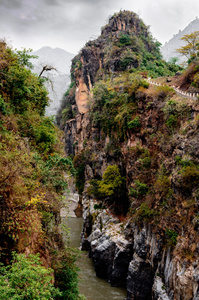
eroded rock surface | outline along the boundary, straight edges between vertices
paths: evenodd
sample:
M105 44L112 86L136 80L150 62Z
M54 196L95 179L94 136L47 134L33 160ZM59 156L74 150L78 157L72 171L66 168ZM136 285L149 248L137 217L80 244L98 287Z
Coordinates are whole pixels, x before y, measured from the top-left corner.
M199 269L197 262L192 264L180 261L178 257L172 256L169 249L165 251L162 238L152 232L150 226L145 225L142 229L132 223L121 222L117 217L113 217L107 209L94 209L94 206L97 202L93 200L89 200L83 197L83 203L84 211L83 215L84 221L84 225L82 233L82 249L88 250L93 261L97 276L106 279L113 286L126 286L127 290L127 300L175 300L173 299L197 300L199 291L198 287Z
M199 104L190 99L182 98L167 86L159 89L153 86L148 86L142 81L141 85L135 88L137 77L130 81L132 75L128 70L133 71L140 62L137 53L131 57L126 69L127 73L123 74L122 64L137 45L138 38L142 36L143 47L150 52L155 45L149 42L150 38L147 29L134 13L121 12L109 20L109 24L103 28L101 36L94 41L88 42L73 61L71 70L74 84L68 95L70 116L61 126L65 131L66 152L75 156L80 166L85 168L81 179L84 186L83 199L83 213L84 225L82 233L82 249L88 250L93 261L97 275L104 278L115 286L127 286L127 300L187 300L198 299L199 292L198 265L199 248L198 187L199 171L198 118ZM115 164L125 181L125 192L118 203L106 198L96 201L94 194L88 192L91 180L100 181L107 167ZM92 90L96 83L103 99L99 99ZM127 46L129 35L134 42ZM97 109L91 112L93 101ZM103 115L101 113L103 100L104 102ZM105 96L100 90L105 88ZM106 128L101 121L108 123Z

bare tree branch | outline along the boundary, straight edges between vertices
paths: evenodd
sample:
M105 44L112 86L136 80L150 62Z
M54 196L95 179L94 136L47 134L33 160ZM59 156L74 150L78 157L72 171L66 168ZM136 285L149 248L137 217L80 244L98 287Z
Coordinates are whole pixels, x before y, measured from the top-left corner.
M39 75L39 77L41 77L44 71L49 71L53 70L57 71L57 69L51 66L47 65L46 65L44 66L43 66L42 70ZM45 76L45 78L46 78L46 77Z

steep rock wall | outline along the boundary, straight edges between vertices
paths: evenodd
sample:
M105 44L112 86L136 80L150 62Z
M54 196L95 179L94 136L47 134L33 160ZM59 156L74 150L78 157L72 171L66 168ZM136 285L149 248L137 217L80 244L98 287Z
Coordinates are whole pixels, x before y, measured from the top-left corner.
M128 98L136 103L135 109L140 125L135 129L127 127L124 138L119 138L117 131L106 132L98 123L92 122L90 114L93 97L92 87L100 80L108 78L112 82L107 88L119 94L123 91L130 93L133 83L121 86L113 81L116 76L120 77L121 66L120 47L115 50L111 42L122 34L127 34L134 29L134 36L139 36L141 32L147 38L147 30L133 13L129 19L120 14L110 20L109 24L102 29L102 35L95 41L89 42L72 62L72 77L75 83L74 93L71 97L71 104L72 110L76 114L64 124L66 148L66 152L75 156L77 161L83 153L85 170L84 175L85 186L83 197L83 211L84 225L82 236L82 249L88 249L92 258L97 275L106 279L114 286L127 286L127 299L188 300L199 298L199 269L197 257L199 253L198 222L197 212L198 200L197 180L198 176L197 165L199 161L198 128L198 103L175 95L175 91L166 88L158 89L151 87L147 90L142 87L132 92ZM122 176L126 177L126 195L128 195L129 205L127 215L115 215L113 206L107 205L106 199L101 203L88 193L91 179L100 180L106 169L110 165L117 165ZM146 49L154 48L146 42ZM104 209L99 209L99 204L105 205ZM130 67L135 65L136 61L131 62ZM127 199L121 199L122 206Z
M101 209L97 210L93 208L97 202L84 196L83 198L84 213L83 211L84 225L82 235L82 250L88 250L93 261L97 276L106 279L113 286L126 286L127 290L127 300L138 299L149 299L160 300L177 299L194 300L198 299L199 295L198 281L199 277L199 267L197 261L190 264L187 260L182 261L180 257L171 254L171 247L165 248L163 240L163 236L153 232L151 226L146 224L142 227L137 226L136 224L129 221L123 222L106 210Z
M84 197L86 204L83 202L84 210L84 228L82 238L82 249L88 249L92 258L97 276L104 278L114 286L127 286L127 300L137 299L172 300L195 300L199 299L199 268L198 261L189 257L193 252L198 253L199 249L198 237L197 232L183 233L185 226L181 226L175 215L171 216L169 222L173 222L182 235L174 249L171 250L165 243L165 237L161 228L157 225L138 225L128 219L122 222L116 217L110 217L112 213L109 211L103 215L96 217L97 211L93 207L90 212L88 207L93 206L91 199L87 195ZM70 145L71 149L68 153L77 153L85 150L87 144L90 159L87 159L86 163L85 172L86 182L94 178L100 178L109 164L117 164L122 169L124 169L127 176L127 186L131 185L132 177L140 163L135 157L130 154L128 150L129 147L135 147L139 143L144 146L148 144L148 142L143 134L130 136L122 147L122 156L116 157L105 150L110 141L108 135L105 139L101 139L102 133L99 128L91 127L88 114L80 114L66 124L66 145ZM173 158L177 155L183 155L188 152L198 156L198 149L197 139L198 133L192 128L186 138L180 135L177 135L167 143L163 143L162 148L163 152L159 152L156 163L158 164L164 157L163 153L171 155L164 161L166 169L171 169L174 163ZM143 121L151 134L161 126L161 116L160 111L151 109ZM174 171L171 181L176 194L181 195L179 182L180 178L178 173ZM178 249L183 249L188 252L183 257L178 253ZM161 227L167 226L165 219L160 219ZM185 213L182 205L177 213L180 215ZM116 232L124 228L122 232L115 241ZM186 204L186 195L184 195L183 205L187 205ZM112 222L118 229L118 230L112 229ZM154 152L157 145L155 140L153 146ZM161 199L162 195L160 194L155 197ZM106 226L111 228L107 233Z

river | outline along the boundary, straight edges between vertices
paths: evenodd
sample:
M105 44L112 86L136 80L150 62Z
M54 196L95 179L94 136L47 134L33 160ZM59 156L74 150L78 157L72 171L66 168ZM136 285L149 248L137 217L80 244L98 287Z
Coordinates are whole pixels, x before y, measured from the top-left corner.
M77 264L80 270L79 275L79 289L81 294L84 294L87 300L123 300L126 296L126 290L122 288L112 287L109 283L104 280L97 277L95 273L93 265L91 259L89 259L87 251L82 251L79 260L78 258ZM80 238L83 222L82 218L77 218L73 217L67 218L62 217L62 224L66 225L70 230L70 247L80 248ZM62 234L64 239L67 243L67 235Z

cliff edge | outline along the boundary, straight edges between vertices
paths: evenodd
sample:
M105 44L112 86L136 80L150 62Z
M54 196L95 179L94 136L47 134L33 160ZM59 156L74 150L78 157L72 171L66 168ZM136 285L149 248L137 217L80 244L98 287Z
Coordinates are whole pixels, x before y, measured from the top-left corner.
M152 76L171 76L177 71L177 67L163 61L159 49L159 43L153 39L144 23L136 14L125 11L114 15L103 29L101 35L97 40L89 42L73 60L71 69L72 83L58 116L58 123L65 132L65 146L67 153L73 156L73 161L76 168L76 187L83 196L83 207L84 226L82 234L82 248L89 250L98 276L103 277L113 285L119 286L124 285L127 289L127 299L175 299L196 300L199 296L199 267L198 263L199 245L198 189L199 171L198 119L199 102L176 94L175 90L167 85L157 87L149 84L146 79Z

